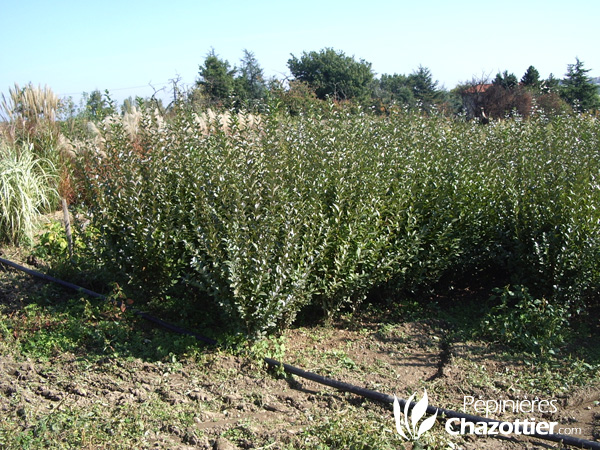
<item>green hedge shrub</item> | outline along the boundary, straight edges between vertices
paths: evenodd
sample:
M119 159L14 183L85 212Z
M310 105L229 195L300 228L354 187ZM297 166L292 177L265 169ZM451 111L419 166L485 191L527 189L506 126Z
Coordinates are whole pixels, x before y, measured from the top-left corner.
M195 302L208 295L234 329L256 337L291 324L299 310L308 305L318 305L330 316L345 305L357 305L372 288L387 285L398 291L419 291L460 267L474 270L488 265L511 273L515 284L528 285L533 295L575 306L597 295L600 283L597 263L600 245L599 128L596 118L584 116L535 117L527 122L518 118L485 126L437 116L398 111L385 118L335 109L292 117L280 112L266 112L258 125L241 114L224 114L207 126L193 113L180 104L167 124L145 111L135 143L118 120L106 121L100 132L102 138L89 143L79 162L86 172L84 195L100 239L93 255L118 277L125 278L132 289L158 299L180 286L187 290L182 302Z

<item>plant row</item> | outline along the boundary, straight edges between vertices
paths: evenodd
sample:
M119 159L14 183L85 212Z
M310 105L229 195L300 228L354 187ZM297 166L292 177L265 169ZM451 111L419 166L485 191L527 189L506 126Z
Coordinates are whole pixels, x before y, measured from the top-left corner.
M443 275L476 274L489 268L506 274L512 283L527 286L533 294L575 311L599 297L600 271L596 262L600 256L600 130L597 119L586 116L536 117L527 121L516 119L483 126L436 116L400 111L384 117L334 110L292 117L278 112L265 113L259 122L246 120L238 113L215 118L208 127L193 112L181 106L167 123L144 111L134 138L120 120L106 121L99 127L100 137L83 144L76 165L77 188L96 232L88 254L117 279L126 282L130 295L158 299L175 296L187 307L214 307L233 329L255 338L290 325L303 308L318 306L330 317L345 306L354 307L374 289L385 287L390 293L418 292L435 284Z

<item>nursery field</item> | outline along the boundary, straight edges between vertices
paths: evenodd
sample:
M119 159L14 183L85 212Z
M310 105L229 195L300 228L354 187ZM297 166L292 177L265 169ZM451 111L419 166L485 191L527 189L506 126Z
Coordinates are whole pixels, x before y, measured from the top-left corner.
M487 125L439 115L397 110L384 117L334 106L294 116L274 109L257 116L237 112L200 114L178 104L166 118L147 108L109 117L78 132L57 131L42 155L39 140L23 146L2 145L3 161L27 162L32 185L43 184L49 189L25 189L12 166L1 172L2 192L15 192L41 212L60 197L69 199L74 241L69 247L60 219L35 227L18 203L5 203L0 223L3 257L29 263L42 270L107 295L111 301L93 300L46 285L10 270L0 271L0 348L1 352L0 407L7 420L0 425L0 448L374 448L547 448L556 445L520 436L496 438L448 433L442 420L415 442L404 442L396 428L392 408L266 369L261 360L264 355L337 379L404 398L427 391L431 404L454 410L468 409L464 399L548 402L554 411L526 411L537 419L556 422L564 432L590 440L599 438L600 301L600 124L594 115L543 115L494 121ZM153 328L114 303L139 309L219 341L217 348L205 348L193 340ZM14 223L27 223L24 233ZM521 416L505 412L507 420Z
M448 435L441 419L417 446L405 441L396 433L391 405L380 404L297 377L286 378L266 369L260 358L266 355L327 377L403 398L426 389L432 405L462 412L465 395L483 399L549 399L558 406L551 419L559 424L561 431L586 440L597 439L600 432L600 396L598 330L591 330L589 335L579 334L570 346L553 355L540 356L521 352L484 340L477 334L476 314L446 307L448 302L461 301L473 306L486 300L485 291L457 286L451 295L430 299L430 308L409 304L365 309L341 315L332 325L297 325L276 337L234 349L209 349L189 339L153 327L105 302L85 299L9 270L0 273L0 409L3 419L0 428L0 449L74 448L93 449L233 449L237 448L308 449L524 449L562 448L555 444L521 436L498 437ZM497 419L510 420L519 414L493 414Z
M543 318L529 324L535 337L515 336L506 328L503 337L546 350L561 341L563 324L597 302L600 289L600 157L600 129L596 117L580 116L536 117L527 121L512 119L483 127L476 123L401 111L384 118L362 113L340 111L292 117L274 112L258 117L237 114L209 120L184 109L168 121L147 112L134 128L125 118L105 122L94 139L80 142L73 173L79 216L86 218L80 253L83 266L118 283L131 300L175 306L184 310L207 309L230 332L257 339L290 326L299 313L319 312L328 320L345 308L354 308L372 294L415 298L449 279L494 275L497 283L488 294L498 296L495 318L489 317L491 332L505 327L496 316L510 316L514 303L526 313L538 310Z

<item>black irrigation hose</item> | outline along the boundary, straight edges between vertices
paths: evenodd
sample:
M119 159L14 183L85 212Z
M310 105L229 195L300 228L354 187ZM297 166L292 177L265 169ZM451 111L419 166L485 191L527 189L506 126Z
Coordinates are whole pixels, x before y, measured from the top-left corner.
M343 382L318 375L269 358L264 358L265 362L271 366L276 367L282 366L286 372L292 374L332 387L341 391L349 392L375 401L391 404L394 402L394 397L375 391L363 388ZM581 448L595 450L600 449L600 442L597 442L581 439L567 435L555 434L544 434L531 433L530 436L540 439L557 442ZM426 412L432 415L436 413L449 419L454 418L465 419L465 421L476 423L481 422L485 422L489 424L501 422L497 420L476 416L451 410L436 407L429 405ZM399 398L400 407L403 409L407 401ZM411 402L411 407L415 406L415 402Z
M264 358L265 363L272 367L282 367L285 372L346 392L350 392L359 396L383 403L391 404L395 401L392 396L322 376L278 361L270 358ZM96 298L108 299L103 295L25 267L0 257L0 262L35 277L61 285ZM555 434L544 434L532 433L527 435L538 439L556 442L584 449L595 450L600 450L600 442L582 439L567 435ZM133 310L134 314L179 334L192 336L198 340L210 345L218 344L215 340L189 331L137 310ZM501 422L497 420L472 415L429 405L426 412L432 415L436 413L447 418L458 418L470 422L477 423L484 422L489 424ZM399 398L400 405L403 409L407 401ZM411 407L416 404L412 402Z
M0 257L0 263L4 264L38 278L61 285L86 295L108 301L108 297L104 295L56 278L35 270L30 269L13 262ZM216 345L217 341L190 331L189 331L150 315L147 313L133 309L132 313L156 324L162 327L179 334L192 336L198 340L210 345ZM117 302L117 306L123 308L128 308L123 302Z
M74 290L92 297L104 299L107 298L103 295L95 292L76 285L53 277L45 274L41 272L30 269L18 264L0 257L0 263L4 264L11 267L26 273L32 276L42 279L46 281L55 283L60 285Z

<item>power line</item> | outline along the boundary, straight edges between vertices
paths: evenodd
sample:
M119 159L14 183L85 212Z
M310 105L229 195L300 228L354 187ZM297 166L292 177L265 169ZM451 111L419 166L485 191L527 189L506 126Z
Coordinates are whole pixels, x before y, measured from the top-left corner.
M163 82L156 84L150 85L150 83L148 84L138 86L126 87L117 88L109 89L105 89L111 92L116 91L120 91L145 88L159 87L163 87L168 85L172 83L168 80L167 82ZM82 94L82 92L70 92L72 93L67 93L57 94L61 96L78 95ZM93 89L96 90L98 89Z

